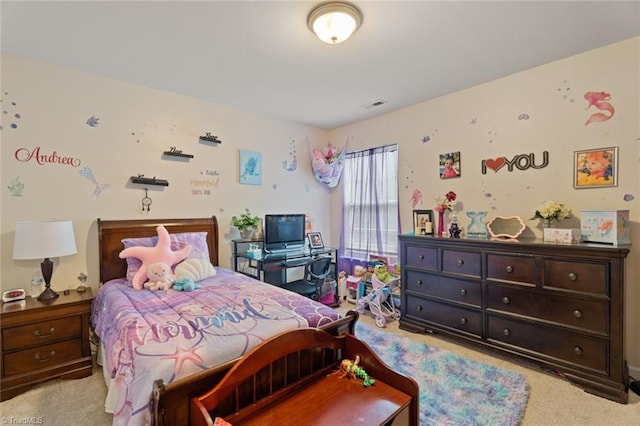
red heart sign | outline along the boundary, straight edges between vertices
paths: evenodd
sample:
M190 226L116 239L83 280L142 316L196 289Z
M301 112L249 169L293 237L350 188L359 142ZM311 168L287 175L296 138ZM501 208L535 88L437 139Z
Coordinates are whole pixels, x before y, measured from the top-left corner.
M498 157L500 158L493 159L489 159L485 160L485 163L487 167L493 170L496 172L505 165L505 158L503 157Z

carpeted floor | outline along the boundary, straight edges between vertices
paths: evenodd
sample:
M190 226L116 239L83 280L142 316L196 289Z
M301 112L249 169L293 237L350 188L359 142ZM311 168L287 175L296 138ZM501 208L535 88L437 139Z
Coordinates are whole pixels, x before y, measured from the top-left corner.
M524 376L520 374L459 356L451 352L427 345L418 341L388 333L377 328L358 323L356 329L356 336L369 344L372 348L392 369L416 380L420 388L420 425L514 425L519 423L523 417L529 393L529 388Z

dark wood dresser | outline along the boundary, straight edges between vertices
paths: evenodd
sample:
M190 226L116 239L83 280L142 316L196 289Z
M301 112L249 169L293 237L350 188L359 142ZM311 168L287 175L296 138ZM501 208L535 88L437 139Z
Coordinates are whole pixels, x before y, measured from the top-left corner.
M90 287L85 292L79 293L72 291L66 296L61 291L59 297L47 302L40 302L35 298L28 297L23 301L3 303L1 307L0 320L0 345L2 352L0 360L0 400L6 400L26 391L33 385L55 378L74 379L92 375L92 359L89 338L90 313L93 296Z
M624 261L629 251L629 245L572 244L568 245L545 243L539 240L504 240L458 239L403 235L399 237L402 271L402 295L400 328L415 332L438 332L524 358L556 372L591 393L622 403L628 402L628 371L624 353Z

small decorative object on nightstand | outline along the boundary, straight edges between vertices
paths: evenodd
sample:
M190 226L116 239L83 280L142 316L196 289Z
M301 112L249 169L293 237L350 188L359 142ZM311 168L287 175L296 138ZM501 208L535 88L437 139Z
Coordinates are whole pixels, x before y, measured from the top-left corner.
M86 274L83 273L79 273L81 274L76 278L80 281L81 285L77 287L76 291L79 292L85 292L87 288L85 285L87 278L88 278Z
M44 222L20 222L16 224L13 254L13 259L22 260L44 259L41 264L42 275L45 283L45 290L38 296L38 300L48 300L57 298L58 294L52 289L50 283L53 270L53 263L49 258L54 257L61 257L77 253L72 221L46 221Z

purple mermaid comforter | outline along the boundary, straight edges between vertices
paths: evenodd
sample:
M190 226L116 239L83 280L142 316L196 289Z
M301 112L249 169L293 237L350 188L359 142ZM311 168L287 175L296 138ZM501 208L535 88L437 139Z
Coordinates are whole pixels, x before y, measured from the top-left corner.
M104 367L112 379L106 409L114 413L114 424L141 425L150 423L150 405L153 381L160 378L168 383L239 357L267 338L284 331L307 326L316 327L332 322L341 316L333 309L299 295L222 268L216 268L217 274L198 283L203 287L193 292L136 290L127 284L124 278L110 281L100 288L93 302L92 325L104 351Z

